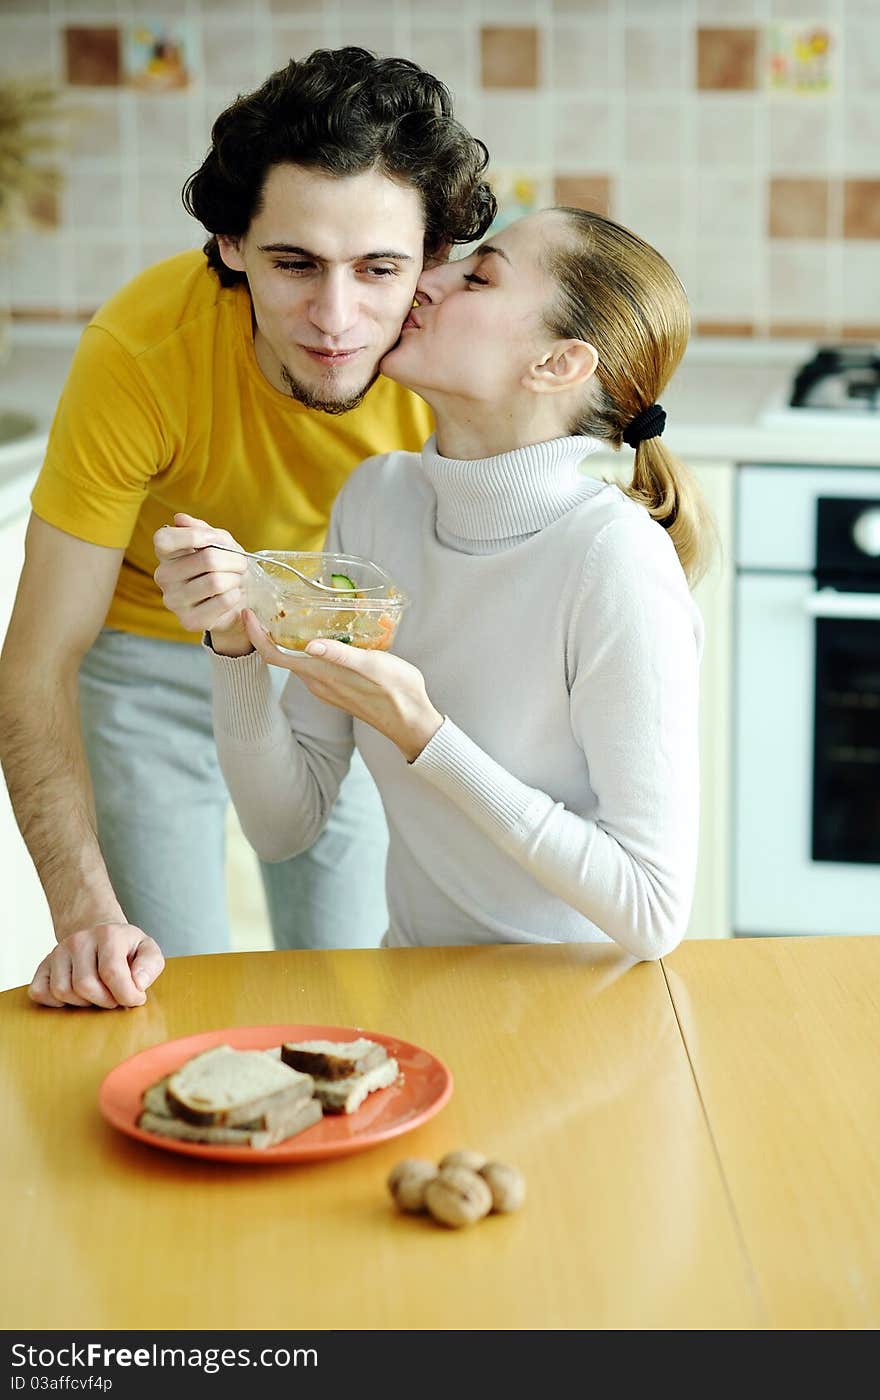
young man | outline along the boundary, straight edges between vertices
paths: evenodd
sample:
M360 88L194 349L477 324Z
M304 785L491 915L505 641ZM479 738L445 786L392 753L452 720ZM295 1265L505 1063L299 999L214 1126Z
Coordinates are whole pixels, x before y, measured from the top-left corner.
M420 447L432 428L424 404L377 373L379 361L399 336L423 262L482 235L494 216L494 199L482 179L487 151L453 119L447 89L414 64L349 48L294 61L217 117L208 155L183 192L187 208L213 234L202 253L185 253L147 270L104 305L81 338L53 425L45 463L33 493L25 563L0 667L1 759L18 821L46 891L58 944L37 969L30 995L42 1005L115 1007L141 1004L168 954L220 951L229 946L224 877L225 792L211 733L209 673L199 634L211 628L212 600L229 580L209 571L191 583L192 634L167 612L154 579L153 533L182 512L218 522L246 548L320 549L334 496L351 470L371 453ZM377 944L385 928L383 873L386 836L378 798L364 769L351 769L341 810L309 853L263 872L277 946Z

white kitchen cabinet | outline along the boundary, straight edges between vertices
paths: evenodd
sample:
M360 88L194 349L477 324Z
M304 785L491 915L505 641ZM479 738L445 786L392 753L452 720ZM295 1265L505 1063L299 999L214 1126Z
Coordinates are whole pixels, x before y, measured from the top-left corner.
M0 990L29 983L38 964L55 943L49 912L38 877L17 826L4 782L0 782L0 890L2 894L0 923ZM26 507L0 527L0 646L5 636L24 556L24 541L29 512Z

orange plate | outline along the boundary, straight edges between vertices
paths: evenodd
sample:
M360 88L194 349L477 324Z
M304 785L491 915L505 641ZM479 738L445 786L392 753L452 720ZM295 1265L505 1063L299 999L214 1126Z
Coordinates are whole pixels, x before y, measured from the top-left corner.
M353 1154L417 1127L442 1109L452 1095L453 1081L448 1067L432 1054L403 1040L358 1028L309 1024L241 1027L211 1031L161 1043L124 1060L105 1077L99 1091L99 1108L106 1120L121 1131L153 1147L185 1155L230 1162L262 1164L307 1162ZM137 1125L143 1091L196 1054L223 1043L238 1049L266 1049L290 1040L325 1039L345 1042L363 1037L381 1043L398 1062L404 1080L370 1094L354 1114L325 1115L318 1123L286 1141L266 1149L181 1141L144 1132Z

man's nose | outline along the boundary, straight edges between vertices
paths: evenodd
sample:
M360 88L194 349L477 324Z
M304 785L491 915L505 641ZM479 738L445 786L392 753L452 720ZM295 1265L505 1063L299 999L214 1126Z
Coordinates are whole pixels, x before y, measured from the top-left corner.
M343 277L335 277L331 275L323 278L310 306L310 318L315 326L325 335L338 336L350 329L356 318L356 297L355 290L347 284Z

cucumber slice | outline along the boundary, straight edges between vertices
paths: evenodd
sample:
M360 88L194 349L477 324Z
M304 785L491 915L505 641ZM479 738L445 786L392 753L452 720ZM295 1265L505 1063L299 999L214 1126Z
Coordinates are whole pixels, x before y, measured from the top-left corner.
M346 575L339 573L332 573L330 577L331 585L336 589L356 592L356 587L353 581Z

